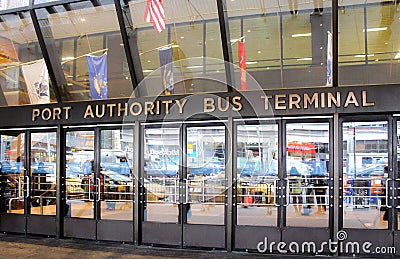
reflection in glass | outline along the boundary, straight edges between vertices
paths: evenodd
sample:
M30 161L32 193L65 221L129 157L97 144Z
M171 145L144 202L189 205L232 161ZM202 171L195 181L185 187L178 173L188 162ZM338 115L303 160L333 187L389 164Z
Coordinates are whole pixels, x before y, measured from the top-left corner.
M287 123L286 136L287 141L286 146L287 161L286 166L287 171L286 174L286 221L288 226L319 227L328 227L329 201L329 135L329 123Z
M0 106L7 106L31 104L28 93L24 75L21 68L25 65L31 65L43 58L41 51L31 18L29 11L23 12L1 15L0 26L0 81L1 89L4 95L4 102L0 101ZM51 100L54 100L53 92L50 88L50 94Z
M25 168L24 167L24 140L25 134L21 133L22 134L5 135L1 135L0 144L0 160L1 164L0 187L0 213L5 213L24 214L24 200L26 183L24 175Z
M108 80L106 83L108 90L108 98L118 98L131 96L132 91L132 87L125 54L119 25L115 8L114 2L103 0L99 0L94 4L90 1L82 1L69 3L68 5L62 4L58 4L51 8L42 8L34 10L36 11L48 51L56 55L60 62L57 68L57 72L64 74L64 78L59 79L65 87L60 92L64 93L64 99L68 101L81 100L90 100L95 98L90 93L88 71L88 67L86 55L100 56L106 53L107 65L107 74Z
M225 130L224 126L210 126L208 127L189 127L187 130L187 145L186 149L187 165L186 195L184 203L186 205L187 223L196 224L205 224L224 225L225 192L226 188L225 169Z
M347 1L342 1L340 8L339 19L339 63L340 67L339 74L340 85L349 85L398 83L400 79L398 72L400 68L398 63L399 55L399 51L398 47L400 40L399 34L397 33L400 23L398 1L366 1L362 3L354 3Z
M66 157L66 181L67 193L66 202L67 206L66 217L90 218L94 218L94 201L96 194L96 187L99 183L99 179L95 178L93 169L94 153L94 131L72 131L66 133L66 148L67 152Z
M161 128L146 128L144 132L144 167L143 182L141 183L144 187L143 195L144 197L144 221L163 222L168 222L177 223L179 214L178 210L179 194L179 176L178 176L180 156L179 133L179 128L172 128L165 127Z
M278 175L278 126L274 124L272 125L238 125L237 130L237 225L253 225L276 226L277 222L277 205L276 195Z
M380 229L386 229L388 226L387 220L384 220L384 211L388 209L386 204L387 198L387 194L388 174L387 170L388 160L388 135L387 122L347 122L343 124L343 222L345 228Z
M137 33L138 37L137 46L144 75L149 77L147 82L153 82L154 88L142 89L147 91L142 95L156 95L163 94L162 86L160 66L160 56L159 51L171 48L173 67L173 78L175 83L173 93L177 94L197 92L205 92L226 91L226 85L215 84L212 79L206 84L195 81L199 76L210 78L210 77L225 80L225 72L216 0L200 0L194 1L174 0L164 1L164 6L166 21L166 29L157 35L152 25L143 21L143 14L145 11L147 1L130 1L129 6L126 10L130 15L133 28L128 28L128 34ZM191 58L199 58L199 61L192 61ZM211 58L210 60L202 58Z
M133 134L133 130L124 129L124 131L120 130L105 130L101 131L101 155L100 166L101 194L100 198L101 202L101 219L126 220L133 220L133 196L134 192L133 187L133 175L130 170L133 166L133 153L128 150L133 150L132 144Z
M46 215L56 215L56 155L56 132L51 132L49 133L31 133L31 167L30 171L31 183L31 191L30 195L31 203L31 214Z

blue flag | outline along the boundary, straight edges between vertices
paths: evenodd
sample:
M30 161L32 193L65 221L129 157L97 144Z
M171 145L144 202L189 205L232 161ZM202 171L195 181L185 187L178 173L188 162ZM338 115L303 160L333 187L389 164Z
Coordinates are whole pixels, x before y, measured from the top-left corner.
M160 63L161 71L162 84L164 89L164 93L165 95L169 95L174 93L174 82L173 73L172 52L172 47L167 47L169 48L164 48L159 50Z
M107 75L107 62L106 53L101 56L95 56L87 55L88 73L90 84L90 91L92 99L108 99L108 92L107 88L108 84Z

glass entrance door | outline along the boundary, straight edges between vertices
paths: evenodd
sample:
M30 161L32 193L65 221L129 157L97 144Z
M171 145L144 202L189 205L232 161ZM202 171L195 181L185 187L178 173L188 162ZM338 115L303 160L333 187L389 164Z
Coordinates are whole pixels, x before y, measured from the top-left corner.
M0 187L0 213L1 221L0 230L7 232L25 233L25 216L27 197L26 187L29 180L26 176L24 164L25 158L25 133L16 132L14 133L9 133L1 134L0 139L0 160L1 164Z
M347 242L369 242L376 246L382 245L385 246L392 245L393 241L393 234L390 230L390 217L385 217L391 210L391 187L393 176L391 170L388 170L389 166L389 134L387 121L352 121L348 122L343 122L342 129L343 143L343 169L342 204L343 230L348 235Z
M283 120L279 122L271 121L254 121L250 120L236 124L236 175L237 179L235 188L236 192L234 208L236 204L235 249L267 253L279 252L276 244L283 242L287 247L293 242L308 242L319 246L330 239L330 225L331 201L330 194L331 156L329 151L330 141L330 122L295 122ZM289 253L296 253L296 249L292 249ZM314 253L317 251L308 251L304 253ZM327 251L318 251L322 253Z
M286 244L302 241L315 243L319 247L324 242L328 241L330 237L330 226L329 217L332 202L329 187L333 185L330 180L331 175L330 152L330 127L328 122L293 122L287 121L286 126L286 163L284 175L285 186L284 211L285 218L282 239ZM328 252L328 249L325 250L317 252L320 253ZM308 233L306 236L302 233Z
M66 145L66 153L65 166L66 164L65 179L66 190L65 201L64 236L69 237L74 237L90 239L96 239L95 211L98 204L94 201L99 201L100 176L96 167L95 169L95 134L94 130L76 130L72 131L67 131L65 139Z
M56 174L56 159L57 141L56 132L31 132L29 136L30 146L30 157L29 184L30 190L28 191L29 201L29 214L27 217L27 232L30 233L56 236L56 207L57 203L56 194L57 185Z
M142 243L147 244L165 245L183 247L202 247L225 248L225 192L226 188L225 167L225 126L193 126L184 124L175 126L171 125L164 125L160 127L147 127L143 129L144 141L144 172L141 184L142 188L141 196L143 200L142 213Z
M105 128L99 127L94 130L75 130L66 132L66 167L65 178L66 190L65 205L66 211L64 219L64 236L69 237L74 237L101 240L133 242L133 206L134 182L132 169L134 161L133 150L133 127L128 126L123 130L119 127L111 127Z

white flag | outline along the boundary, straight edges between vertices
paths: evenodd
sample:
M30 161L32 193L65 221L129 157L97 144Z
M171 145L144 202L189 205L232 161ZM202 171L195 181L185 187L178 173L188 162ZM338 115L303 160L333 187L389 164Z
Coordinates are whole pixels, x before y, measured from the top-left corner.
M22 65L21 68L25 81L27 89L31 104L50 103L49 83L49 79L47 67L45 63L44 59L41 59L36 62L32 64L26 65Z
M327 80L326 85L328 86L332 86L332 64L333 60L332 39L332 35L328 30L327 52Z

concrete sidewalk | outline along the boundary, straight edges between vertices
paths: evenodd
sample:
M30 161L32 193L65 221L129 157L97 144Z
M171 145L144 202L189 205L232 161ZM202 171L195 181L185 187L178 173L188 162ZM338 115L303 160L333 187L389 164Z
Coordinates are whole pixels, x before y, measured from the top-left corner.
M99 242L83 240L60 239L31 236L0 234L0 258L42 258L94 258L98 259L107 258L240 258L244 257L249 258L267 258L267 255L240 253L230 253L222 251L200 251L162 248L144 247L135 247L129 244L125 244L105 242Z

